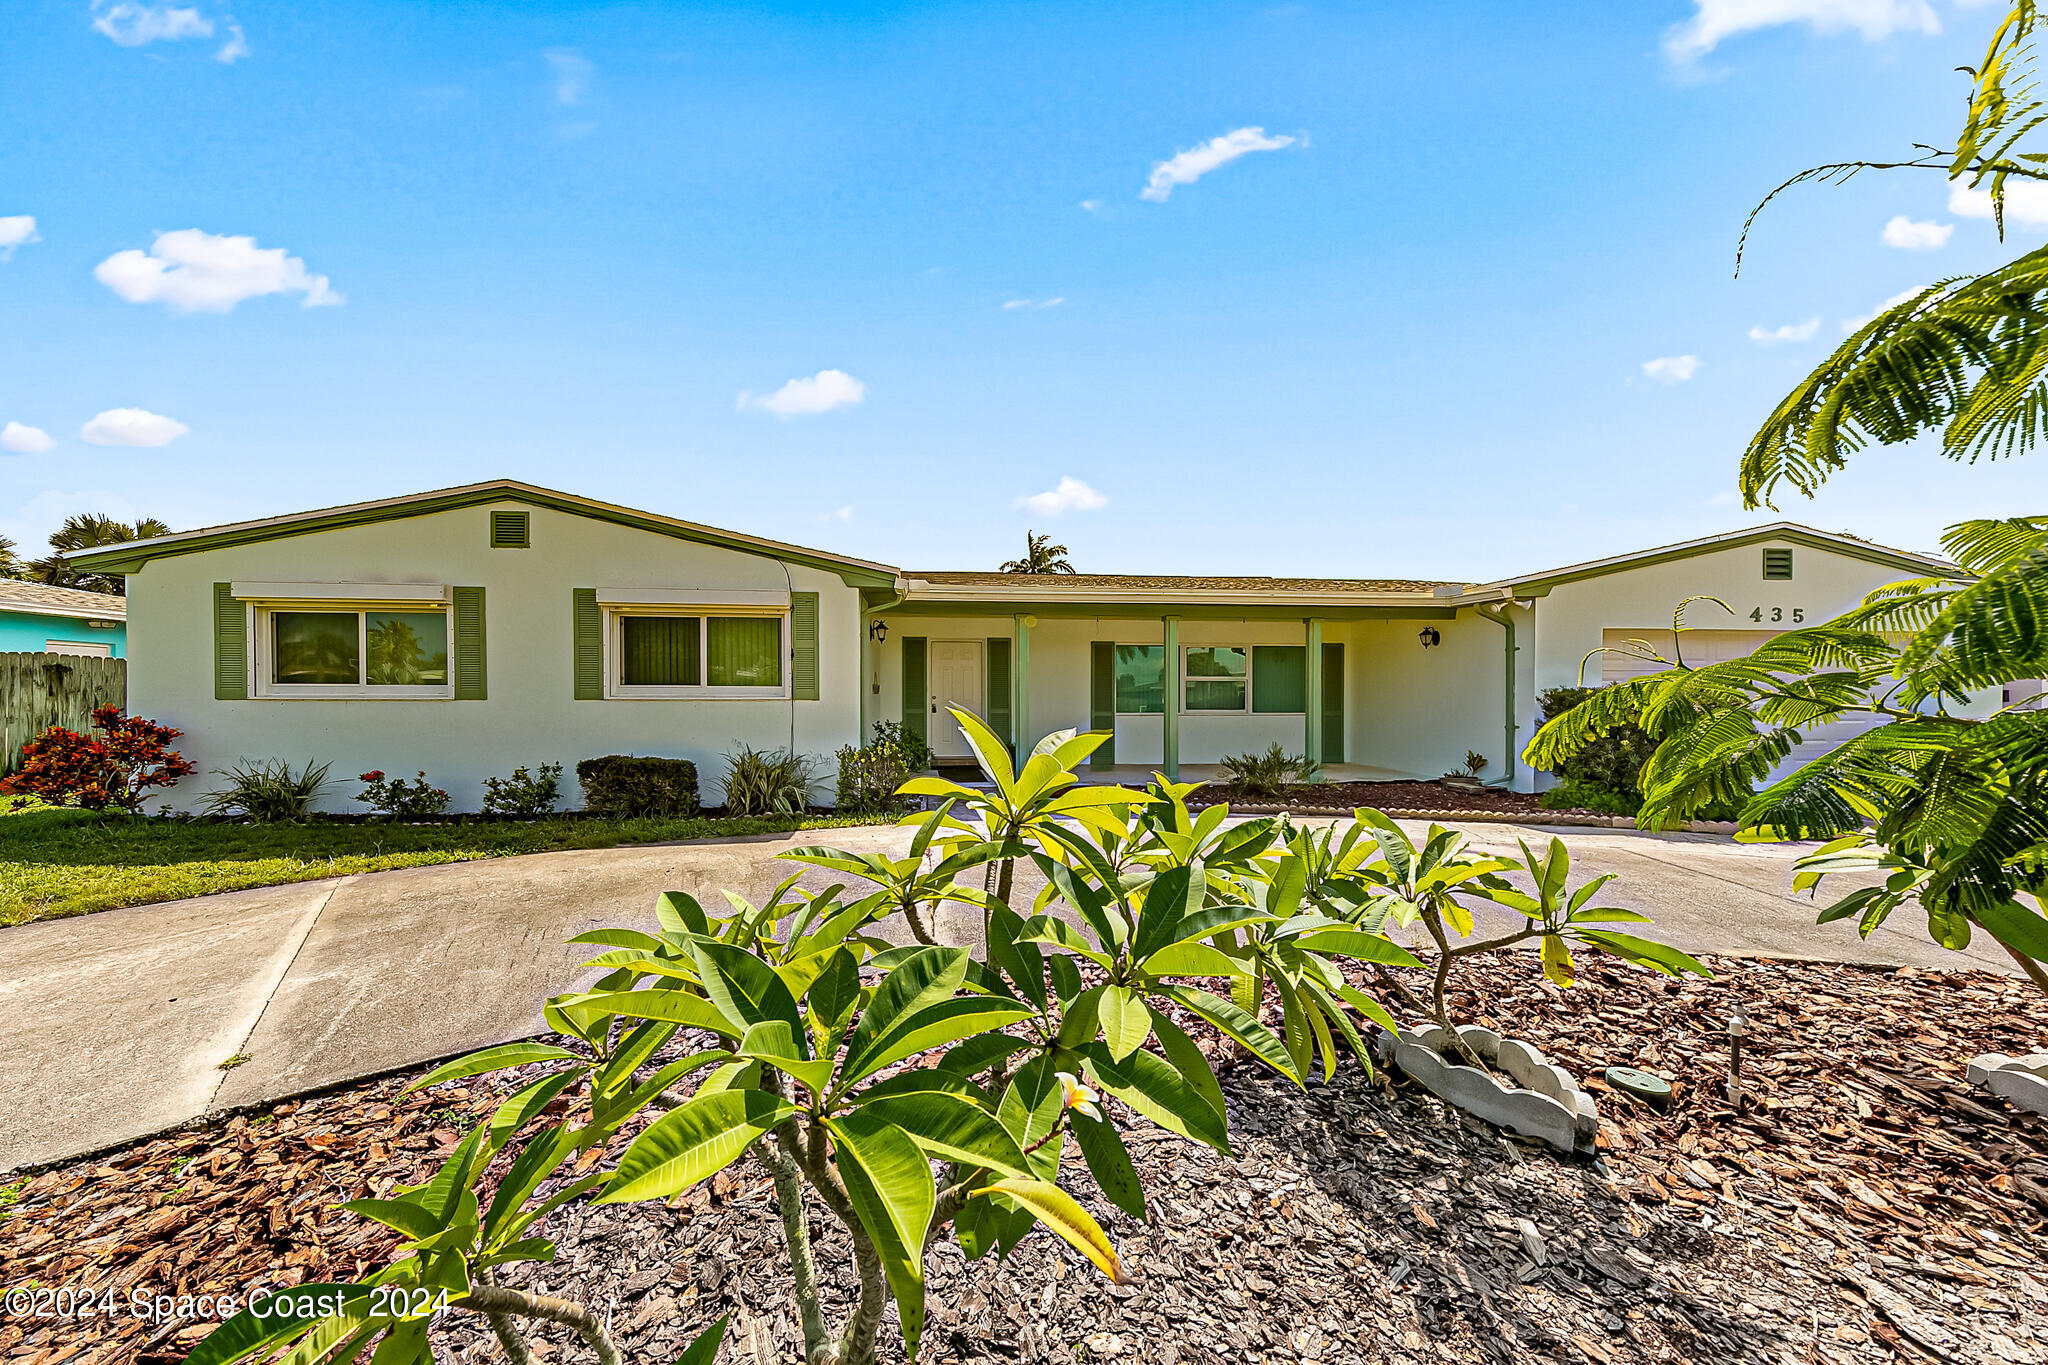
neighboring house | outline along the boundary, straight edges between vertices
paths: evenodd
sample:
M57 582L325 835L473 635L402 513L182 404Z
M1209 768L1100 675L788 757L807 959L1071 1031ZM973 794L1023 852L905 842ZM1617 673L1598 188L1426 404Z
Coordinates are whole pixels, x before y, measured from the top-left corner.
M119 658L125 655L126 600L119 596L0 578L0 652L42 652Z
M1712 593L1730 605L1694 604L1687 649L1723 651L1843 610L1885 581L1949 570L1943 562L1785 523L1483 585L1421 581L911 572L506 481L171 535L73 555L82 567L127 575L135 633L128 685L131 708L186 730L181 747L206 774L247 758L330 762L336 775L424 770L466 809L478 805L483 778L515 767L620 752L682 756L698 762L707 803L720 801L721 756L742 744L829 756L889 718L925 735L941 759L968 757L947 705L967 707L1022 747L1062 727L1111 730L1092 772L1138 779L1154 768L1192 778L1228 755L1274 744L1319 756L1334 779L1433 778L1483 753L1489 777L1527 791L1539 778L1520 765L1540 689L1577 682L1587 652L1664 631L1680 598ZM1595 654L1587 676L1619 676ZM346 782L327 801L345 807Z

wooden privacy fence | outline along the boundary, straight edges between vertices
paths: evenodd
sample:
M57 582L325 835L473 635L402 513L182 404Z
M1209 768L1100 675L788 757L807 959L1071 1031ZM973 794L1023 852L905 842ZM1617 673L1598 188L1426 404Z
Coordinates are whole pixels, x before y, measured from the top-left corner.
M0 754L0 773L11 773L19 769L21 746L29 739L55 724L79 731L89 730L92 709L107 703L125 706L125 659L46 653L0 652L0 744L4 744L4 754Z

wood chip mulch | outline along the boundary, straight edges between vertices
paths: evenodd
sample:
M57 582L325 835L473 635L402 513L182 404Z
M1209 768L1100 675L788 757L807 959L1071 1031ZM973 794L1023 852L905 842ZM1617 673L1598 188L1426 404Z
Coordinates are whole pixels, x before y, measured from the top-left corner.
M1231 785L1205 784L1189 797L1188 806L1196 809L1215 804L1228 804L1234 807L1298 806L1304 809L1352 810L1361 807L1386 810L1419 810L1532 815L1543 813L1535 794L1490 789L1474 791L1430 781L1332 783L1283 787L1278 796L1253 795Z
M1117 1242L1137 1283L1113 1287L1050 1234L1033 1233L1005 1263L968 1263L946 1242L933 1254L926 1361L1238 1363L1243 1362L1772 1362L1946 1361L2048 1363L2048 1124L1965 1084L1962 1065L1977 1052L2039 1050L2048 1012L2026 985L1995 976L1715 959L1716 979L1675 983L1634 968L1583 963L1580 985L1560 992L1512 957L1475 965L1460 996L1470 1018L1531 1040L1580 1078L1621 1063L1659 1072L1676 1088L1668 1111L1602 1088L1599 1159L1565 1158L1455 1115L1412 1084L1367 1081L1355 1064L1302 1092L1239 1064L1225 1070L1235 1154L1227 1158L1139 1122L1128 1127L1152 1208L1145 1224L1114 1213L1079 1173L1071 1183ZM162 1137L0 1190L0 1281L196 1292L358 1277L390 1257L396 1235L333 1209L335 1202L422 1179L502 1090L481 1079L402 1099L389 1079ZM507 1278L603 1306L630 1360L670 1361L699 1326L730 1310L736 1327L723 1361L759 1365L799 1359L771 1187L744 1163L674 1205L565 1209L550 1222L560 1257ZM115 1317L69 1322L0 1318L0 1357L13 1365L177 1360L211 1325ZM1723 1100L1728 1009L1740 999L1753 1020L1744 1072L1753 1100L1738 1114ZM842 1306L853 1291L843 1236L816 1214L827 1300ZM495 1347L454 1314L440 1337L443 1359L490 1360ZM545 1331L534 1342L543 1362L587 1361L581 1345Z

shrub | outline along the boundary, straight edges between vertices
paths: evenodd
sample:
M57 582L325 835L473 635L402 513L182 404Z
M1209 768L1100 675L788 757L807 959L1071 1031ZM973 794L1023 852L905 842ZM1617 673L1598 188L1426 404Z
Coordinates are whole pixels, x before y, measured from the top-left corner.
M742 744L736 753L725 756L724 796L728 816L801 813L808 806L816 765L812 757L787 750L758 750Z
M1584 780L1566 780L1538 796L1538 806L1548 810L1573 810L1580 809L1620 816L1634 816L1640 808L1643 800L1640 793L1631 789L1619 789Z
M1488 760L1484 755L1476 751L1469 751L1464 759L1463 770L1466 776L1476 778L1487 768Z
M428 783L423 770L417 772L415 780L387 779L381 769L359 774L358 780L366 784L365 790L354 797L385 816L396 819L416 819L442 815L451 803L449 793Z
M1313 781L1320 770L1320 764L1302 755L1288 755L1276 741L1264 754L1244 754L1225 757L1220 766L1224 782L1247 795L1277 795L1287 784Z
M879 739L864 747L844 746L837 751L838 768L835 801L837 809L843 813L871 813L892 812L908 808L910 799L897 795L897 790L911 775L914 770L900 747L890 740Z
M649 756L614 755L581 760L575 770L584 795L585 809L592 814L618 818L691 816L699 812L698 774L693 761Z
M1553 771L1562 782L1587 784L1613 793L1632 794L1640 807L1639 774L1657 745L1641 727L1631 723L1612 727L1563 762ZM1540 692L1537 698L1544 724L1576 708L1601 689L1586 687L1557 687ZM1614 813L1632 814L1635 808Z
M541 765L536 777L523 765L515 769L509 778L487 777L484 782L485 794L482 806L484 813L523 818L537 818L551 813L559 799L559 782L563 769L560 763Z
M111 702L94 709L90 720L98 735L87 735L61 727L52 727L22 745L22 769L0 782L0 794L36 797L52 805L74 805L90 810L115 809L138 812L151 788L171 786L197 769L169 746L183 731L125 713Z
M887 743L895 745L902 753L906 764L914 773L932 768L932 754L925 739L913 732L900 721L885 720L876 722L872 728L873 744Z
M268 763L246 764L215 773L229 782L226 788L210 796L200 808L202 814L228 818L237 817L258 823L296 822L305 819L315 798L327 784L330 765L309 763L295 772L287 760L278 760Z

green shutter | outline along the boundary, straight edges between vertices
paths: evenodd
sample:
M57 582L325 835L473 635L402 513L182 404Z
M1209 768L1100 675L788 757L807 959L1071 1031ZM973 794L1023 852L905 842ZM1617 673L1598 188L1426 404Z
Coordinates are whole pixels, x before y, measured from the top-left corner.
M485 615L485 588L478 586L453 588L453 651L454 696L455 700L485 700L487 696Z
M597 602L595 588L576 588L572 594L573 656L573 697L577 700L598 700L603 698L603 614Z
M1336 764L1345 762L1344 647L1343 643L1324 643L1322 650L1322 753L1319 758L1323 764Z
M231 583L217 581L214 585L215 697L219 700L245 700L248 695L247 613L244 603L234 597Z
M1008 637L988 637L986 645L985 718L990 727L1014 756L1015 752L1012 665L1013 641Z
M491 512L489 526L489 543L492 548L530 548L530 514L524 511L508 511L500 510Z
M793 697L798 700L820 700L818 631L820 594L813 592L793 592L791 596L790 630L791 634L791 677Z
M1304 646L1254 646L1252 652L1252 710L1257 713L1301 714L1306 708L1306 651Z
M1108 733L1109 739L1092 752L1090 766L1097 769L1109 769L1115 766L1116 678L1116 644L1109 641L1093 641L1091 645L1091 730Z
M923 637L904 637L902 645L901 719L906 732L928 742L927 703L927 640Z

